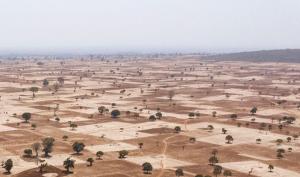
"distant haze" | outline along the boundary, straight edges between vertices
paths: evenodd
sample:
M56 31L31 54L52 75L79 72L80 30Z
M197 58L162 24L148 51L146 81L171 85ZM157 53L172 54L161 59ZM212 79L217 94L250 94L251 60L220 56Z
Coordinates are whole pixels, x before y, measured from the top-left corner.
M105 53L116 52L224 52L267 49L294 48L300 48L300 0L0 0L0 53L46 53L65 52L86 53L101 52Z

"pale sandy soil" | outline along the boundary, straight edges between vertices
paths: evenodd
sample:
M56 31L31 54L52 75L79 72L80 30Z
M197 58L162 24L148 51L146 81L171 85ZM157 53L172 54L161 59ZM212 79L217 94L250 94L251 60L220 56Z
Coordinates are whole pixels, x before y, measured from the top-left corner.
M224 146L231 146L239 144L256 144L256 139L259 138L262 140L260 145L258 146L265 146L274 149L281 147L277 145L275 141L278 139L287 140L285 139L289 136L273 133L247 128L221 124L211 123L203 122L205 123L201 123L191 124L187 125L187 130L190 131L200 131L200 129L205 129L209 126L207 125L211 125L215 128L208 134L200 135L200 137L196 137L197 141L205 142ZM296 150L294 151L299 151L299 148L297 144L298 143L300 142L299 140L294 141L296 144L282 145L283 148L287 150L289 146ZM233 143L231 144L226 143L225 137L228 135L231 135L234 139ZM222 128L224 128L227 130L227 134L223 134L222 132ZM185 133L188 135L189 133L190 132Z
M19 123L25 121L23 120L9 116L5 114L6 115L0 114L0 124L16 123Z
M268 161L275 160L277 159L273 159L260 156L245 154L237 154L245 157L248 157L254 159L265 161Z
M173 128L179 124L174 124L161 121L157 121L155 122L150 122L135 124L126 123L118 122L113 122L98 124L93 124L81 126L79 126L74 130L68 127L69 128L60 128L63 130L68 132L86 134L99 137L103 137L114 140L124 140L138 138L153 136L155 135L151 134L140 132L142 130L147 130L155 128L170 128L175 129Z
M68 117L63 118L59 117L60 121L59 119L59 123L64 123L73 122L88 121L89 119L81 117L72 117L66 118ZM53 119L49 119L52 121L56 121L55 118L51 118Z
M45 160L46 163L50 165L57 166L63 166L63 164L64 160L65 160L70 157L71 159L75 160L76 165L77 164L81 164L86 163L85 161L81 160L78 158L68 154L55 154L51 155L51 158L41 158L39 159Z
M166 168L170 168L184 166L194 165L193 163L182 161L174 159L168 157L164 158L163 156L156 155L158 156L139 156L133 157L131 156L126 158L125 160L136 164L141 165L146 162L147 162L151 163L154 169Z
M222 167L238 171L245 173L247 173L253 169L251 174L256 176L263 177L300 177L300 174L295 172L278 167L275 166L273 172L269 172L268 165L258 161L244 161L240 162L236 162L222 163L218 164L222 166Z
M22 159L18 156L0 156L0 161L2 162L7 160L10 159L13 161L13 167L11 173L14 174L21 172L25 170L32 169L30 168L35 168L36 166L36 164L32 162L27 162ZM4 170L5 169L1 168L1 172L4 172Z
M266 116L270 116L278 114L285 114L286 112L285 110L277 109L264 109L262 110L258 110L256 114L259 115Z
M129 150L134 150L138 149L138 148L137 144L136 146L126 143L121 142L117 143L113 143L109 144L97 145L88 146L85 148L95 154L99 151L106 152L111 152L125 150L131 151Z
M59 175L56 173L46 173L41 176L45 177L57 177Z
M216 96L210 96L202 98L199 100L206 101L219 101L223 100L232 101L241 101L243 98L243 96L239 95L231 95L228 97L225 96L227 95L220 95Z
M10 131L17 130L16 128L11 127L3 125L0 124L0 132Z

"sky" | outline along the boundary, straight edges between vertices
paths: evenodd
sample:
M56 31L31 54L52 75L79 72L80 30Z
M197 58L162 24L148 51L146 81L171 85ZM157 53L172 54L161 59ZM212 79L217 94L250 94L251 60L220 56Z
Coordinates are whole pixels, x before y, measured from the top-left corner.
M300 48L300 0L0 0L0 52L30 52L34 53L45 52L98 53L131 52L223 52L291 48Z

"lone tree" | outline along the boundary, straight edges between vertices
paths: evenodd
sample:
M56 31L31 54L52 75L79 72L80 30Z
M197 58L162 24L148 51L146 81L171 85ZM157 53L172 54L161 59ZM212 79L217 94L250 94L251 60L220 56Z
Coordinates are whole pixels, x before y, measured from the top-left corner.
M223 174L225 177L230 176L232 176L232 172L229 170L224 170Z
M211 131L214 129L213 125L208 125L207 128L210 132Z
M22 114L22 117L25 121L25 123L29 123L28 122L31 118L31 113L27 112L26 112Z
M99 160L102 160L102 156L105 154L101 151L97 151L96 155Z
M69 138L67 135L63 135L62 139L65 141Z
M33 94L33 99L35 97L35 93L38 92L39 88L37 87L31 87L30 89L29 87L29 92L30 90Z
M236 120L238 116L236 115L238 114L231 114L230 117L232 120Z
M214 165L213 173L215 176L216 177L221 174L222 174L222 170L223 170L221 166L217 165L215 167Z
M49 85L49 81L46 79L44 79L43 82L43 86L46 87Z
M38 153L41 147L41 144L39 142L35 142L37 143L32 144L32 148L34 152L35 151L36 156L34 157L36 157L36 161L38 165L39 154Z
M31 158L32 156L32 149L26 149L23 151L24 153L23 157Z
M150 117L149 115L149 120L151 121L155 121L156 120L156 116L155 115L151 115Z
M94 159L90 157L90 158L87 159L87 162L90 164L87 166L92 166L94 161Z
M142 164L142 169L143 167L144 174L151 174L151 172L153 169L152 165L150 164L152 163L146 162Z
M217 113L218 112L214 111L212 113L212 117L216 117Z
M99 114L103 115L103 113L104 113L106 108L104 106L100 106L99 108L98 106L98 110Z
M67 158L64 162L63 165L66 170L67 173L71 173L70 169L73 168L74 168L75 162L76 161L69 158L71 157Z
M121 150L123 151L119 151L119 158L121 159L126 158L127 154L128 156L128 151L126 150Z
M5 169L7 174L10 174L11 172L12 167L13 169L13 161L10 159L9 159L4 162L2 162L2 168L4 168Z
M276 141L277 145L279 145L283 143L283 140L281 139L277 139Z
M142 149L144 144L141 142L139 143L138 144L140 149Z
M46 137L48 138L44 138L42 141L43 151L45 153L44 155L45 157L49 157L49 153L50 153L52 152L55 139L51 137Z
M279 159L283 158L283 153L285 153L285 150L281 148L279 149L277 149L277 158Z
M188 114L188 115L191 120L194 116L195 118L195 113L191 112L189 113Z
M225 138L226 141L227 139L227 144L231 144L234 139L233 138L231 135L227 135Z
M158 112L155 114L157 119L161 119L162 117L162 113L160 112Z
M176 126L174 129L176 133L179 133L181 131L181 127L180 126Z
M217 157L215 156L211 156L208 160L210 164L210 165L214 166L215 164L219 162Z
M182 169L181 168L177 168L179 169L176 169L175 173L176 177L184 176L184 173Z
M44 169L45 168L49 165L46 163L41 163L39 167L39 172L42 173L43 173Z
M118 110L113 110L111 113L111 117L114 118L118 118L120 116L121 112Z
M172 100L175 95L175 92L173 90L169 90L171 91L168 91L168 97L170 101Z
M80 142L76 142L72 145L73 151L75 151L77 155L82 151L83 151L85 146L84 143Z
M257 107L253 107L250 111L250 112L253 116L257 111L258 110Z
M262 138L257 138L256 141L257 144L260 144L262 140L260 139Z
M269 168L269 172L273 172L274 166L270 164L269 163L268 170Z
M218 150L217 149L213 149L211 153L215 158L218 153Z
M64 84L64 78L62 77L58 77L57 80L61 86L62 85Z
M74 129L78 127L79 126L75 123L70 123L71 130L76 130Z
M199 174L198 174L194 177L203 177L203 175Z

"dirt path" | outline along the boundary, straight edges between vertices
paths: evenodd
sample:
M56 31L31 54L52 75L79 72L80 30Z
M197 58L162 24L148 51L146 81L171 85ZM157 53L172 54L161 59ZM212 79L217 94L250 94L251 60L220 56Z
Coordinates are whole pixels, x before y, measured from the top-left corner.
M163 177L165 166L166 152L168 148L168 142L166 142L170 139L175 137L179 135L180 134L176 134L165 138L162 142L164 143L164 147L160 155L164 156L163 157L162 162L162 168L160 170L159 175L158 173L157 177ZM196 174L191 172L185 171L184 170L184 174L189 174L187 175L195 176ZM176 171L176 168L170 168L168 169Z
M157 177L162 177L164 173L164 166L166 165L164 165L166 157L166 155L165 155L168 148L168 144L167 141L172 138L178 136L178 134L177 134L167 137L162 141L164 145L164 147L160 155L164 156L163 157L162 162L162 168L160 170L159 175L158 173Z

